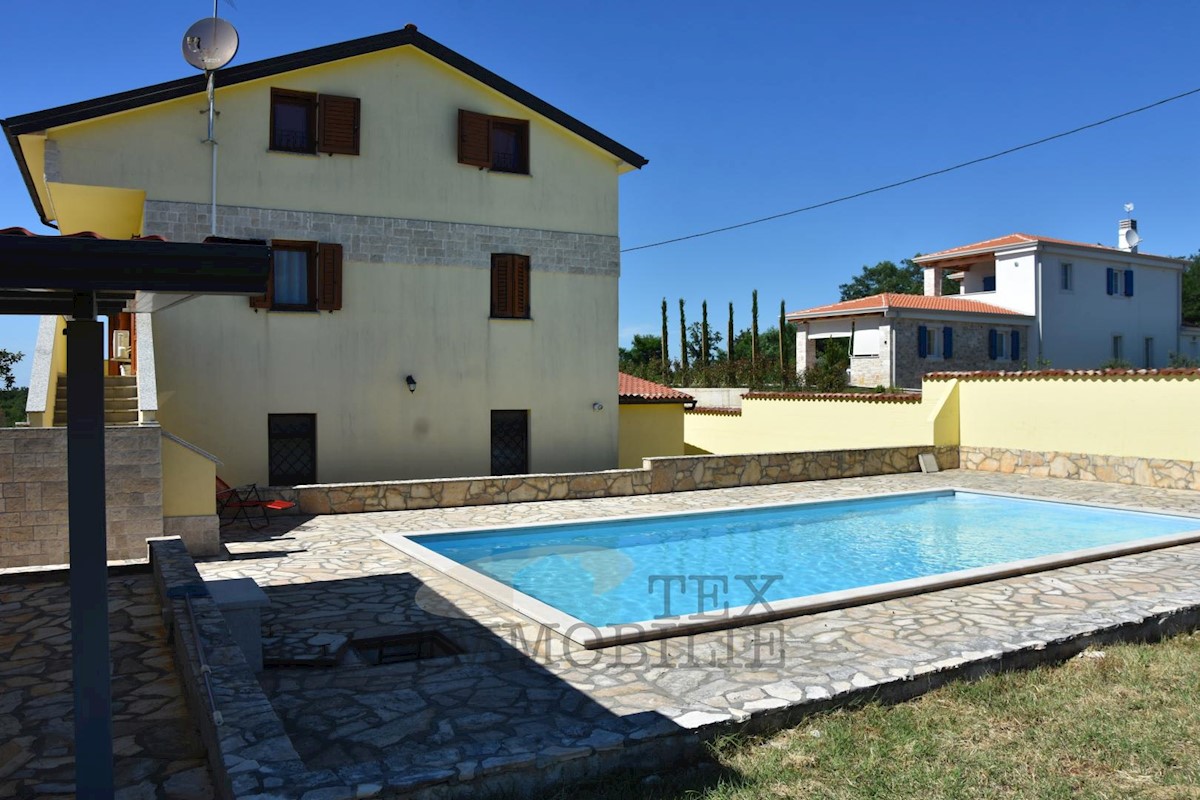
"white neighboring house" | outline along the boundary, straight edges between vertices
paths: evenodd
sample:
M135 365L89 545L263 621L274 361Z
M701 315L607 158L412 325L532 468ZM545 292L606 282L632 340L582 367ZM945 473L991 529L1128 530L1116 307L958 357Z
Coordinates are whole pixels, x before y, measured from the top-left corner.
M1172 352L1195 358L1200 330L1181 326L1183 259L1137 253L1136 220L1121 220L1116 248L1017 233L914 258L925 269L924 296L885 294L792 312L786 318L797 325L797 368L800 372L815 362L825 338L850 338L852 385L919 388L921 375L929 371L1022 369L1048 365L1057 369L1095 368L1112 359L1122 359L1137 368L1165 367ZM942 275L960 282L960 294L942 296Z

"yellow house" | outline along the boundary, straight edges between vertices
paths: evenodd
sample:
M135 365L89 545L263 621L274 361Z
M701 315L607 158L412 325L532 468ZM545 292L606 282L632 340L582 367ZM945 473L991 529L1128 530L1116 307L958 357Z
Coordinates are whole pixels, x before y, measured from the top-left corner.
M617 465L618 177L648 163L637 153L410 27L397 31L224 69L217 74L215 143L208 139L203 75L7 119L2 125L41 217L65 233L87 230L109 237L160 235L172 241L199 241L211 236L268 240L274 252L272 281L263 297L158 298L132 320L112 320L111 374L136 375L138 420L158 419L164 430L215 456L228 483L292 484L601 469ZM61 368L51 327L45 357L33 366L41 400L31 400L31 423L52 424L53 385Z
M694 405L695 401L692 396L676 389L621 372L619 376L619 467L623 469L641 468L643 458L651 457L684 455L684 405Z

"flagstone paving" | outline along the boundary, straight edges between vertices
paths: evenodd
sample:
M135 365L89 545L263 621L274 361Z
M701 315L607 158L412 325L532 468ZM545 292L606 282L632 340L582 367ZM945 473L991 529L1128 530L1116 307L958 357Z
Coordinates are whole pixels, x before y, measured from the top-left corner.
M260 682L308 768L334 770L349 785L368 785L381 774L408 774L413 786L539 767L555 768L576 759L607 754L648 741L745 721L766 728L865 689L904 697L929 686L951 671L984 668L1017 654L1051 648L1060 657L1093 635L1141 625L1193 619L1200 603L1200 545L1182 546L1014 578L714 633L587 651L380 541L379 534L759 504L952 486L1200 514L1200 493L1083 482L953 471L931 475L909 474L662 495L276 520L266 531L227 534L229 557L197 564L204 578L252 577L263 587L273 605L263 611L264 634L284 641L324 646L343 637L437 631L465 651L462 655L371 667L352 657L336 667L279 667L261 672ZM679 738L679 748L699 740Z
M109 577L115 779L118 800L206 800L213 796L204 750L183 698L163 624L152 577L148 572ZM0 583L0 798L72 798L75 791L69 609L69 591L63 577L29 576L24 584Z

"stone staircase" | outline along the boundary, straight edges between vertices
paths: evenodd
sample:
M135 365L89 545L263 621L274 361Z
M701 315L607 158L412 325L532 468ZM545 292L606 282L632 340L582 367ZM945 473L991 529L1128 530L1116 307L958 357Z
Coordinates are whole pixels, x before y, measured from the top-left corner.
M104 376L105 425L134 424L139 421L137 390L137 378L133 376ZM66 426L67 422L68 387L68 377L64 375L59 377L56 393L53 424L57 427Z

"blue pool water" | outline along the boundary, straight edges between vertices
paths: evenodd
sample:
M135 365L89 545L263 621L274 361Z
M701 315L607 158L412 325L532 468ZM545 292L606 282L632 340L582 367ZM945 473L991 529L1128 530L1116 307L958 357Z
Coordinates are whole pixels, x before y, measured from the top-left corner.
M890 582L1200 529L1198 519L948 491L915 495L663 517L420 536L418 544L489 576L589 624L602 626L714 611L767 602Z

